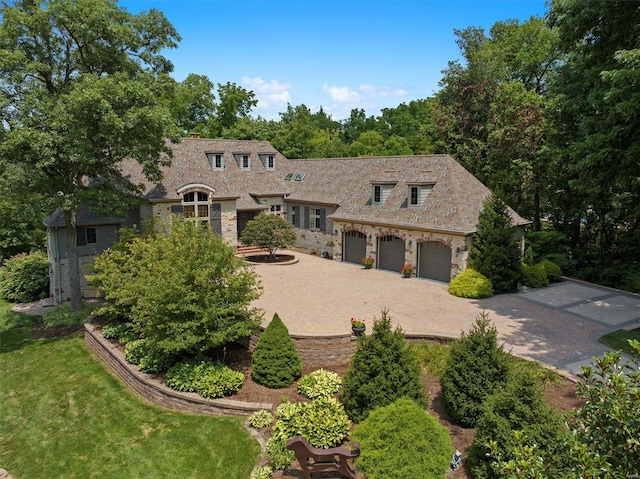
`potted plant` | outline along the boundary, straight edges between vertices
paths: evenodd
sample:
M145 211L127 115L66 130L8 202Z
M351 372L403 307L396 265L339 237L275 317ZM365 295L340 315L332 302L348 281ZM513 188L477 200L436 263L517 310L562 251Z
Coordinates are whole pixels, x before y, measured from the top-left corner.
M361 261L365 268L366 269L371 269L374 262L375 261L373 257L367 256L369 257L363 257Z
M415 268L411 263L407 262L401 269L401 272L405 278L407 278L411 277L411 276L415 270Z
M350 321L351 323L352 332L357 336L364 333L366 329L366 326L364 320L362 320L352 317Z

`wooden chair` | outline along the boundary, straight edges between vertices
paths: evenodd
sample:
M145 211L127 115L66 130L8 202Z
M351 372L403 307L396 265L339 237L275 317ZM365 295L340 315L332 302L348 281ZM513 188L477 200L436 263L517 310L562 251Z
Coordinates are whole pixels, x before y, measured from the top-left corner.
M299 435L287 442L287 449L294 451L295 456L299 463L306 479L311 479L311 473L332 469L330 470L336 470L345 477L355 479L355 471L348 465L347 460L356 457L360 455L360 447L358 443L353 443L354 448L350 450L344 447L337 447L326 449L316 448L310 445L304 437Z

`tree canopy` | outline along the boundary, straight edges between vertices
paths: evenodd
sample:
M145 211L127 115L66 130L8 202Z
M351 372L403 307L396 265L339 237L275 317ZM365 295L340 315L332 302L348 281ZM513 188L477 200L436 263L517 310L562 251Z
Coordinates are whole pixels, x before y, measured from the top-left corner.
M107 310L110 314L126 318L132 322L136 331L163 351L174 353L202 354L209 349L221 346L252 333L259 327L261 320L259 311L248 306L259 297L261 286L254 270L244 261L236 257L234 248L224 243L223 239L201 224L174 216L172 220L170 232L122 242L95 258L95 272L90 279L110 303Z
M81 2L66 0L50 0L43 2L24 0L2 5L0 31L0 79L2 83L0 111L3 129L0 139L0 160L3 170L12 164L29 176L29 190L24 194L39 193L53 199L64 212L67 233L72 309L80 309L80 282L77 258L75 210L80 204L105 214L122 214L128 199L139 191L137 185L130 184L120 173L119 162L125 158L133 158L140 162L148 180L158 180L161 165L167 164L170 153L165 139L179 140L169 109L159 100L170 95L172 65L161 53L164 49L175 47L180 37L161 12L154 9L133 16L109 0L88 0Z

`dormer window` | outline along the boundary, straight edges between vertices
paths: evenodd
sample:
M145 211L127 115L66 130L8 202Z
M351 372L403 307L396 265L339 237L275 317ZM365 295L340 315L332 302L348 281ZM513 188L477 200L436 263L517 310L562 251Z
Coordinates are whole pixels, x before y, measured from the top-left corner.
M251 168L250 154L248 153L238 153L234 155L236 159L236 161L238 165L241 170L246 171L250 170Z
M409 207L420 207L425 203L426 199L433 188L434 184L432 183L422 183L418 184L408 184L408 198L407 203Z
M261 154L260 157L262 163L266 170L272 171L275 170L275 155L271 154Z
M219 152L208 152L207 155L208 160L212 169L216 171L220 171L224 170L223 154Z
M377 205L384 204L389 196L395 185L395 183L387 183L385 184L373 184L372 199L372 204Z

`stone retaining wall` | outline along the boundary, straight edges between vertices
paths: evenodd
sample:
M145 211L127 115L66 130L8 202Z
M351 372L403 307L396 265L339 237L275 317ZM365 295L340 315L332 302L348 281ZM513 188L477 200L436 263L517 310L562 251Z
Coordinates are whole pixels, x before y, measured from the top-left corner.
M275 405L267 403L252 403L222 399L205 399L194 393L186 393L175 391L147 374L140 372L136 366L127 363L122 352L110 342L105 340L93 324L87 323L85 327L85 341L89 348L104 362L106 366L134 392L150 402L168 409L184 412L209 415L249 415L258 410L264 409L273 410Z

